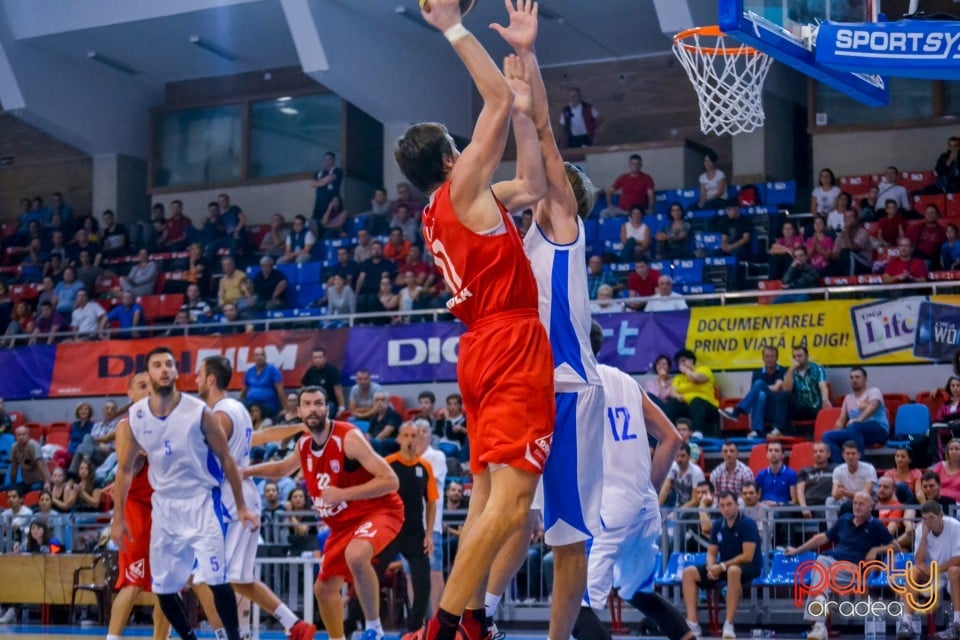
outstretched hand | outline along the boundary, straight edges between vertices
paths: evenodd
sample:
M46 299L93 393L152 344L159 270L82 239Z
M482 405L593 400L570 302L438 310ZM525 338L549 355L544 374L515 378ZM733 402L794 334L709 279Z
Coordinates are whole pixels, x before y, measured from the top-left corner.
M460 23L462 19L459 0L430 0L426 6L421 2L421 12L424 20L442 32Z
M533 0L504 0L509 18L509 24L506 28L493 22L489 27L494 30L511 46L517 51L532 50L537 36L538 28L538 3Z
M533 117L533 101L531 87L525 77L523 64L518 56L510 54L504 58L503 67L503 73L514 95L513 109L515 113L520 113L526 115L531 118Z

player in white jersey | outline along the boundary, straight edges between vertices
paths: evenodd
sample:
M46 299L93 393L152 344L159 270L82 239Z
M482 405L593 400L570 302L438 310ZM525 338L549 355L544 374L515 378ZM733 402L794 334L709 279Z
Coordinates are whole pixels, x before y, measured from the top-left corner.
M244 526L237 518L237 502L229 485L224 485L222 497L224 518L227 524L226 534L227 576L234 589L242 598L239 612L241 636L249 637L249 601L256 602L262 609L271 613L283 626L292 640L313 640L316 633L315 625L301 620L262 582L256 579L255 561L260 533ZM251 418L243 404L228 396L226 392L233 374L231 363L221 356L211 356L201 363L196 380L198 394L212 410L227 439L230 452L237 467L241 472L250 466L249 459L253 429ZM253 510L260 510L260 495L252 478L243 478L243 503Z
M157 595L162 611L183 640L195 640L180 593L192 572L212 588L217 611L229 640L240 640L235 594L227 580L222 505L219 497L224 474L236 499L236 520L255 529L259 526L259 517L248 509L243 499L241 478L224 434L215 416L200 400L181 393L176 389L177 369L173 353L168 347L156 347L147 356L147 371L151 385L150 396L134 404L129 410L128 425L118 424L117 437L118 468L115 489L115 510L123 514L136 455L144 451L149 464L148 479L153 488L150 557L153 590ZM110 535L119 548L130 534L124 517L114 517Z
M682 615L653 590L661 526L658 496L658 489L665 479L682 440L680 434L662 411L646 395L635 380L627 374L610 366L598 365L605 395L605 426L603 440L604 474L601 512L602 526L594 538L588 555L588 587L573 633L575 640L610 640L610 633L595 612L604 608L608 594L615 583L619 588L619 595L655 622L670 640L694 638ZM590 337L593 352L598 354L603 340L602 329L594 322ZM651 457L648 434L659 442Z

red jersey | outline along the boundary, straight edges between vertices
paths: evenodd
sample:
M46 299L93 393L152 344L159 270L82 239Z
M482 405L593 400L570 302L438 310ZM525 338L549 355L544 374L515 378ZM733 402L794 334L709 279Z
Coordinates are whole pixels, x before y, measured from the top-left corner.
M132 477L131 484L128 493L128 500L133 500L150 505L151 502L153 490L148 480L148 465L145 461L142 469Z
M432 254L452 296L447 303L448 309L470 329L478 321L503 312L526 310L538 314L538 290L531 266L516 228L502 204L497 200L502 225L488 234L478 234L466 228L455 215L450 198L451 183L447 180L432 196L422 215L422 232L428 249Z
M348 433L357 428L350 423L332 420L330 436L321 450L315 450L312 435L305 435L296 443L307 490L321 518L329 527L348 526L374 511L389 510L403 512L403 504L395 491L378 497L334 504L325 504L322 498L323 490L329 486L345 488L361 485L372 479L373 475L356 461L346 457L344 450L344 441Z

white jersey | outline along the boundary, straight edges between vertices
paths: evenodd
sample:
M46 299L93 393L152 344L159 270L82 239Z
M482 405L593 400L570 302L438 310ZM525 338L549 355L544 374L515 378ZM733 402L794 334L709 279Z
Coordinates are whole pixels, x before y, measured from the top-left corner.
M636 520L644 512L659 511L659 499L651 481L651 456L643 413L644 396L638 383L624 372L606 365L598 365L598 372L604 388L606 411L606 426L603 444L603 468L604 472L601 508L601 518L605 527L612 528L624 526Z
M586 268L585 232L583 224L578 217L578 237L573 243L560 245L548 240L538 225L534 224L524 238L524 246L538 285L540 318L548 334L555 362L555 379L558 391L601 383L597 370L597 361L591 350L589 337L592 323Z
M249 412L243 404L233 398L225 397L218 401L213 407L213 411L225 414L230 420L232 424L232 432L228 442L229 451L239 471L249 467L249 460L253 427ZM242 479L245 505L254 513L259 513L259 493L252 478ZM226 519L230 521L236 517L236 502L228 482L224 478L222 496Z
M146 453L149 464L148 480L153 489L155 497L184 498L209 492L221 484L223 475L219 462L207 445L201 426L205 403L182 392L179 401L167 417L157 418L151 410L148 397L137 402L129 410L128 420L133 436Z

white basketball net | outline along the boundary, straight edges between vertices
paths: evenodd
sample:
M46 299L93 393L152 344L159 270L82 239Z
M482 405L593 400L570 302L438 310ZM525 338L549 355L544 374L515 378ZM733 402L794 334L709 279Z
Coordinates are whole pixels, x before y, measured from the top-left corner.
M762 101L763 84L773 58L744 45L735 44L729 48L725 44L725 36L694 33L685 38L682 33L674 39L673 50L686 72L698 96L700 111L700 129L705 134L736 134L750 132L762 126L765 118Z

